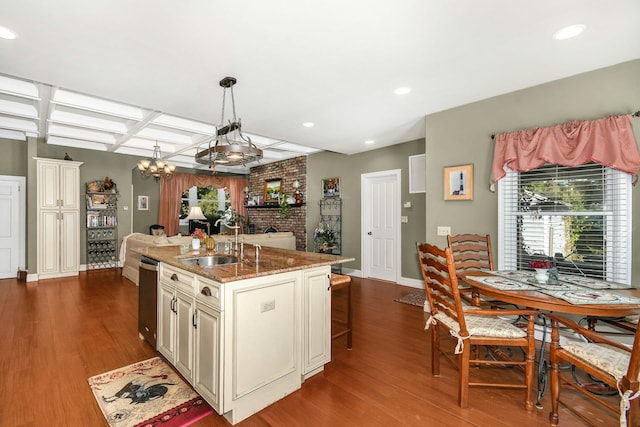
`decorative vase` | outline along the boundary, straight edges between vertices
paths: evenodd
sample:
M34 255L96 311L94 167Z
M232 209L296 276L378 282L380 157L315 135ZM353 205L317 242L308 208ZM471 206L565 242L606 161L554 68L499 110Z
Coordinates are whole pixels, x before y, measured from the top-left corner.
M535 278L537 282L542 283L547 283L547 282L549 278L548 269L536 268L535 271Z
M192 239L192 249L195 250L199 250L200 248L200 239L196 238Z

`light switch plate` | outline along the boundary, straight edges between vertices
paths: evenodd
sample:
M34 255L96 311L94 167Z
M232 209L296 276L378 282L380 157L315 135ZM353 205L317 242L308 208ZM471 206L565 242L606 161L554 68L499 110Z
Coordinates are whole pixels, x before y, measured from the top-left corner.
M440 236L446 236L451 234L451 227L449 226L437 226L437 235Z
M406 223L410 222L408 220L408 216L401 216L401 223Z

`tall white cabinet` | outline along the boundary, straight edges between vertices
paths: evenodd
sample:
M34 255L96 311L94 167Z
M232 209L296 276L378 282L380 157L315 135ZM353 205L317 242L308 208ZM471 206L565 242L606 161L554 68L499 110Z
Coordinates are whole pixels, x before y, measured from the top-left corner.
M80 259L80 177L79 169L82 162L65 161L52 159L36 158L37 176L37 266L38 278L42 279L77 275L79 271Z

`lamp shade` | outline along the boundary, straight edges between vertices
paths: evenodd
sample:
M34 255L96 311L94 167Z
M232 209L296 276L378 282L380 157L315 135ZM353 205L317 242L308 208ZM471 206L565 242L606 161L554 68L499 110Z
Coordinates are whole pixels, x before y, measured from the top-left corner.
M193 206L195 207L191 207L190 211L186 219L191 220L205 220L207 219L199 206Z

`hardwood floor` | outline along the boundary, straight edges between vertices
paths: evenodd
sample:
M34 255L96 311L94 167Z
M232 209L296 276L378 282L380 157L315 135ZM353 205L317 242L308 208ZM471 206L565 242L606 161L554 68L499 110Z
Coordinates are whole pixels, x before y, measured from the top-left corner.
M456 404L456 369L442 360L442 377L431 377L429 336L424 330L424 313L422 308L394 302L395 298L416 290L386 282L354 278L352 286L354 316L353 351L346 350L346 335L333 341L332 359L323 372L306 381L299 390L242 422L240 426L547 426L550 404L546 395L543 409L528 413L523 409L523 391L515 390L471 388L469 409L460 409ZM149 345L137 338L137 286L121 276L119 270L83 272L78 278L53 279L24 284L12 279L0 280L0 426L108 426L87 384L88 377L158 355ZM582 408L599 425L617 425L615 416L604 417L587 402ZM193 426L229 426L223 417L214 413ZM563 408L560 415L560 426L583 425ZM344 300L336 291L334 311L344 312Z

